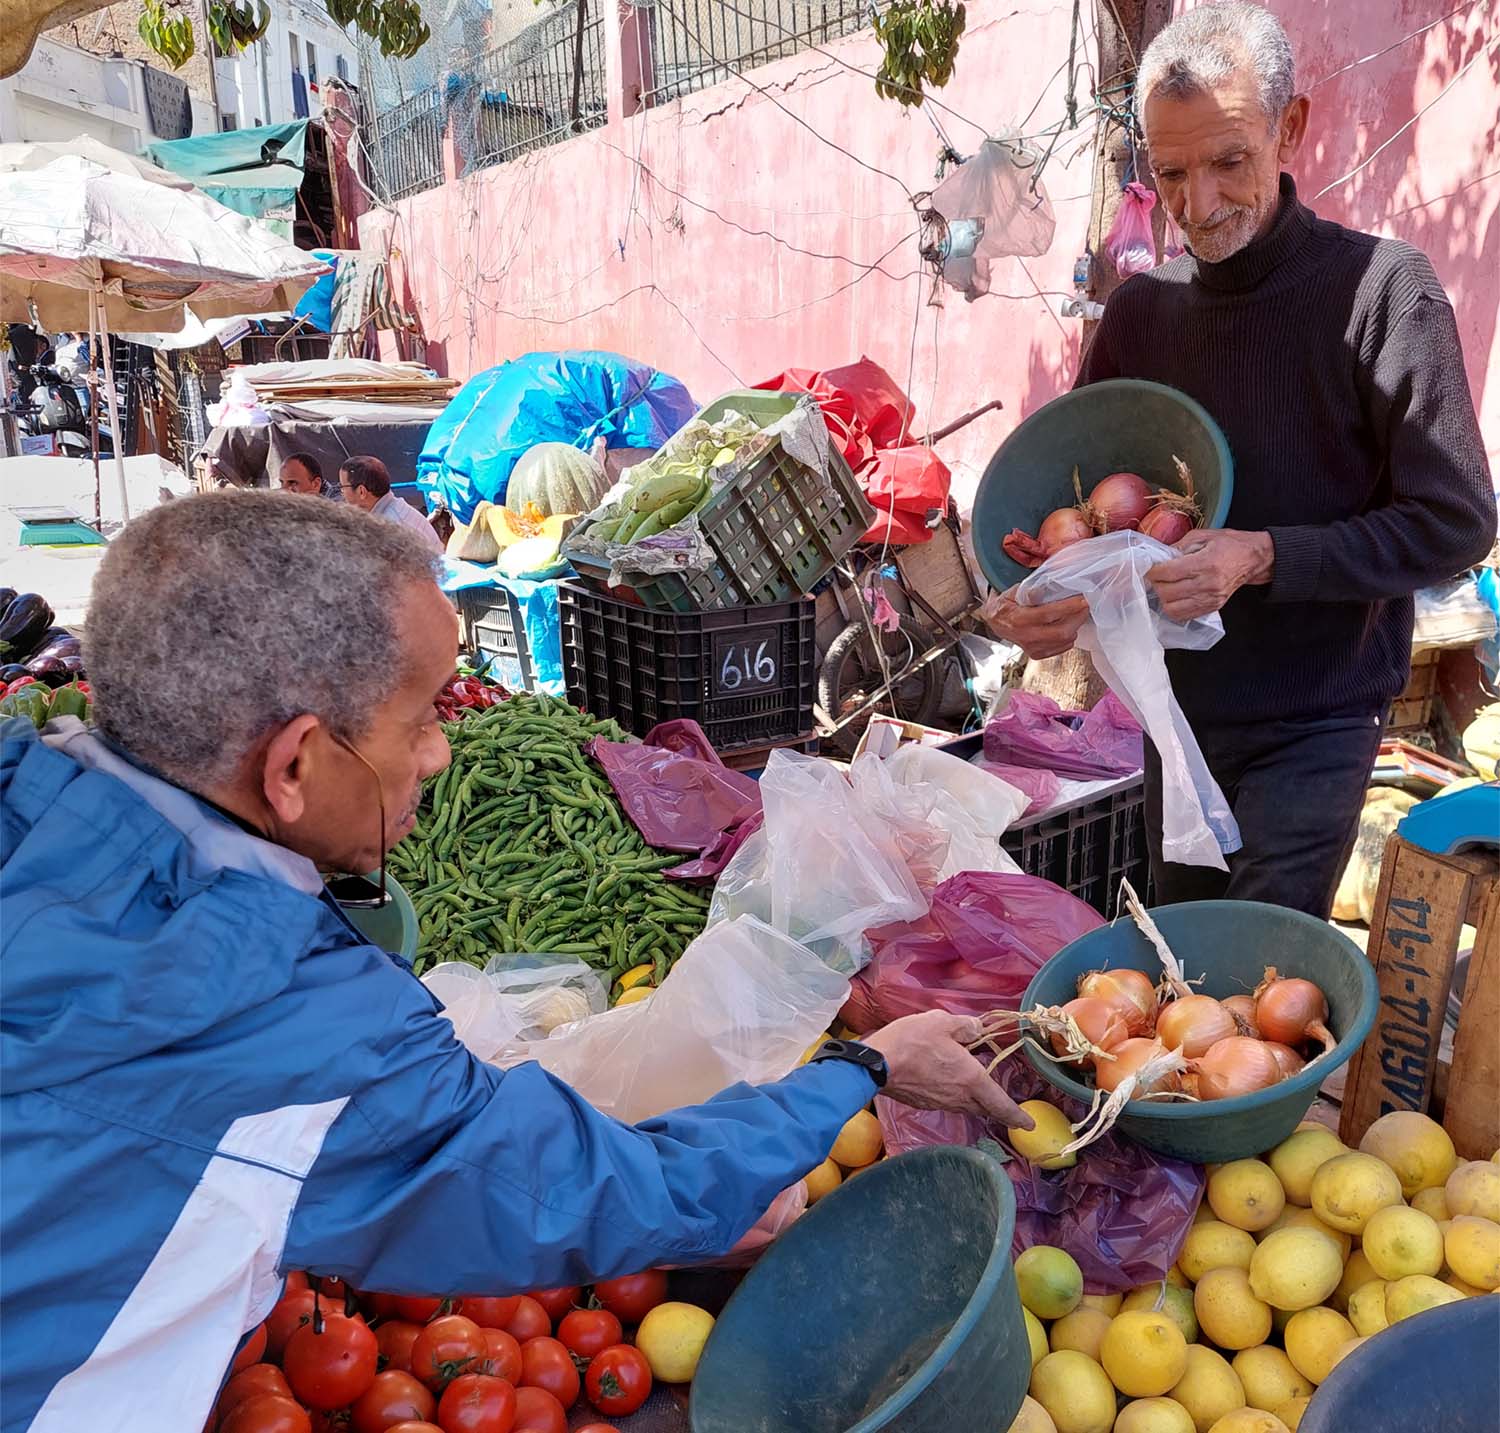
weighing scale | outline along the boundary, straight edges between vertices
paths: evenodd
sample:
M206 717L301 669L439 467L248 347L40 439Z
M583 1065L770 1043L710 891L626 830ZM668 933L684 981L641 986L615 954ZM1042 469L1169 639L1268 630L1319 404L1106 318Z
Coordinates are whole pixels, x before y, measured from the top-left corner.
M94 527L84 522L76 511L62 506L31 506L10 508L20 525L19 545L23 547L67 547L101 545L105 542L103 535Z

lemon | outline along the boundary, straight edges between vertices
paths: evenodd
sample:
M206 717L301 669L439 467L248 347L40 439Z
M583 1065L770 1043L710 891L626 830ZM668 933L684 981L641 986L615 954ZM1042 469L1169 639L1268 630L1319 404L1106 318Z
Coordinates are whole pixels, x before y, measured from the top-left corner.
M1049 1353L1032 1371L1030 1394L1051 1417L1059 1433L1110 1433L1116 1409L1115 1392L1102 1367L1087 1356L1072 1349Z
M1500 1224L1500 1165L1478 1161L1470 1161L1458 1165L1448 1178L1445 1187L1446 1201L1452 1216L1473 1215Z
M1080 1307L1096 1309L1104 1313L1111 1318L1120 1311L1124 1296L1118 1293L1105 1295L1097 1295L1085 1293L1080 1302Z
M1377 1211L1371 1216L1362 1235L1361 1246L1374 1270L1383 1279L1393 1281L1410 1274L1436 1275L1444 1263L1444 1237L1436 1222L1427 1215L1403 1205L1393 1205Z
M1247 1231L1220 1221L1210 1221L1190 1228L1179 1257L1179 1265L1186 1276L1195 1284L1212 1269L1230 1267L1248 1269L1256 1247L1253 1236Z
M1334 1355L1330 1368L1330 1372L1352 1352L1359 1347L1368 1342L1369 1336L1359 1336L1341 1346Z
M1183 1272L1179 1264L1175 1264L1168 1269L1165 1277L1168 1283L1185 1289L1190 1288L1191 1282Z
M1222 1222L1252 1233L1271 1224L1284 1208L1286 1197L1280 1181L1269 1165L1257 1159L1242 1159L1222 1165L1208 1180L1207 1195L1214 1212Z
M873 1163L880 1155L883 1142L881 1128L875 1116L866 1110L860 1110L844 1125L829 1155L837 1164L847 1168L861 1168Z
M642 1002L649 998L654 992L654 986L638 984L623 991L617 998L615 1002L615 1008Z
M654 968L652 963L647 962L627 970L619 979L618 985L623 992L643 983L650 983Z
M1112 1433L1195 1433L1195 1426L1192 1418L1181 1404L1168 1397L1154 1397L1132 1401L1119 1411Z
M1059 1319L1077 1308L1082 1298L1082 1274L1076 1262L1066 1251L1051 1246L1037 1245L1024 1251L1013 1263L1021 1302L1039 1318L1045 1320Z
M1057 1426L1045 1409L1028 1395L1024 1397L1021 1408L1007 1433L1057 1433Z
M1459 1278L1456 1274L1449 1273L1441 1281L1457 1291L1465 1298L1478 1297L1487 1292L1491 1292L1470 1284Z
M1282 1184L1287 1202L1306 1208L1310 1203L1311 1181L1318 1167L1327 1160L1349 1151L1335 1133L1320 1125L1304 1129L1300 1128L1266 1155L1267 1162Z
M1354 1292L1363 1285L1379 1278L1362 1249L1355 1249L1346 1262L1343 1275L1329 1302L1341 1311L1347 1307Z
M1244 1389L1248 1406L1259 1409L1276 1409L1295 1397L1312 1395L1313 1385L1299 1373L1285 1353L1272 1345L1262 1345L1238 1352L1232 1361L1232 1366Z
M1382 1331L1390 1325L1385 1304L1389 1283L1380 1279L1373 1279L1356 1289L1348 1301L1347 1315L1356 1332L1362 1336L1369 1336Z
M1417 1274L1408 1276L1388 1284L1386 1294L1386 1312L1390 1325L1413 1315L1443 1304L1459 1301L1465 1296L1459 1291L1431 1276Z
M668 1383L688 1383L693 1378L704 1346L716 1322L707 1311L694 1305L678 1302L665 1302L649 1311L637 1330L635 1344L647 1360L656 1379Z
M1286 1425L1290 1433L1297 1433L1303 1416L1311 1400L1311 1395L1294 1398L1274 1411Z
M1359 1150L1382 1160L1397 1174L1404 1196L1408 1198L1423 1189L1443 1186L1459 1162L1452 1140L1442 1126L1426 1115L1413 1111L1393 1111L1377 1119L1366 1131L1359 1144Z
M1211 1426L1208 1433L1288 1433L1285 1423L1276 1415L1255 1407L1247 1407L1226 1414Z
M1255 1237L1261 1243L1272 1233L1280 1229L1290 1227L1314 1229L1331 1239L1339 1249L1341 1264L1347 1260L1352 1250L1353 1240L1351 1236L1324 1223L1311 1208L1289 1205L1275 1222Z
M1163 1313L1178 1325L1186 1342L1191 1343L1197 1340L1199 1331L1191 1290L1164 1282L1142 1286L1124 1297L1122 1308L1127 1311L1147 1311Z
M1216 1421L1228 1413L1247 1405L1242 1385L1230 1365L1219 1353L1202 1345L1188 1345L1184 1376L1170 1392L1170 1397L1184 1407L1192 1419L1196 1433L1206 1433Z
M1033 1369L1050 1351L1047 1332L1041 1321L1028 1309L1023 1307L1022 1311L1030 1348L1031 1365Z
M1044 1170L1068 1169L1077 1163L1077 1153L1059 1154L1075 1137L1070 1122L1060 1109L1046 1100L1034 1099L1022 1103L1019 1108L1034 1119L1034 1128L1030 1130L1011 1129L1009 1139L1015 1152L1032 1164Z
M1311 1206L1320 1219L1334 1228L1350 1234L1361 1234L1370 1217L1381 1208L1402 1203L1401 1185L1396 1175L1384 1162L1369 1154L1351 1153L1333 1158L1320 1166L1313 1178L1311 1193Z
M1213 1343L1224 1349L1239 1350L1263 1343L1271 1333L1272 1319L1270 1306L1254 1295L1247 1272L1238 1268L1220 1268L1209 1271L1197 1284L1194 1294L1195 1313L1201 1330Z
M1052 1351L1070 1349L1085 1354L1096 1362L1100 1361L1100 1348L1111 1321L1110 1317L1098 1310L1080 1307L1054 1322L1048 1332L1049 1345Z
M1285 1310L1300 1310L1322 1303L1337 1287L1343 1274L1343 1262L1338 1244L1314 1228L1284 1228L1269 1236L1255 1250L1248 1273L1250 1286L1255 1296L1273 1307Z
M1358 1336L1349 1321L1336 1311L1325 1307L1316 1307L1294 1313L1286 1326L1284 1337L1286 1353L1298 1372L1316 1386L1328 1376L1340 1349Z
M1446 1193L1443 1187L1430 1187L1419 1191L1409 1199L1411 1207L1420 1211L1436 1221L1444 1221L1451 1217L1446 1198Z
M813 1205L842 1183L842 1175L837 1164L832 1159L826 1159L805 1177L808 1204Z
M1114 1386L1127 1397L1140 1398L1164 1395L1180 1380L1186 1369L1186 1341L1178 1325L1164 1313L1145 1311L1121 1312L1110 1324L1103 1339L1099 1360Z
M1500 1289L1500 1225L1476 1216L1464 1215L1453 1219L1444 1235L1445 1260L1452 1272L1466 1283L1485 1291Z

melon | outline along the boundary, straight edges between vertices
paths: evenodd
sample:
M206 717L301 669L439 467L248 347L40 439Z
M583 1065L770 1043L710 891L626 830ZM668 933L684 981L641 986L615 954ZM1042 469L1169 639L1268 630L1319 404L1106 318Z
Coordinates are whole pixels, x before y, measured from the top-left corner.
M506 506L517 512L523 511L533 503L543 516L588 513L600 503L609 487L609 481L603 468L591 455L564 443L542 443L530 448L518 461L510 476L506 492Z
M498 567L502 575L513 578L521 578L549 572L557 566L560 560L560 541L557 537L537 536L522 539L511 544L500 555Z
M505 506L490 506L486 515L487 524L499 552L503 552L516 542L538 537L554 538L559 545L567 534L572 522L572 514L543 515L535 504L529 503L522 509Z

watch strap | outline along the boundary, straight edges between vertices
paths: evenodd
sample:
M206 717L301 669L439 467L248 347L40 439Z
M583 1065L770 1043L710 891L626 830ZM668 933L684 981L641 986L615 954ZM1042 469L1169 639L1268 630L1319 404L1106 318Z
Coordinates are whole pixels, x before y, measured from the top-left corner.
M858 1065L869 1073L876 1083L877 1088L883 1088L887 1082L889 1071L885 1057L871 1047L860 1042L829 1038L824 1042L808 1063L815 1063L825 1060L837 1060Z

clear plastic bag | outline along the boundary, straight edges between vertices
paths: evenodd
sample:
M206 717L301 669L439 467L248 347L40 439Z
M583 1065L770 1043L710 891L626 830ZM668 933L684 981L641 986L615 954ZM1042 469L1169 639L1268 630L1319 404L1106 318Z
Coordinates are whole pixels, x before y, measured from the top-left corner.
M1148 271L1156 266L1156 252L1151 217L1156 201L1155 192L1138 182L1130 182L1124 186L1119 208L1105 243L1105 248L1121 278Z
M442 962L421 978L431 993L441 1001L460 1041L480 1059L491 1061L503 1048L520 1040L541 1039L558 1028L607 1009L607 989L599 977L583 962L511 955L493 957L483 969L461 962Z
M1164 649L1206 650L1223 637L1223 624L1217 614L1181 623L1165 617L1145 576L1149 569L1178 555L1170 548L1133 530L1108 534L1064 548L1023 581L1016 593L1018 603L1039 605L1083 595L1091 613L1080 631L1077 644L1091 655L1099 674L1145 730L1160 756L1162 771L1162 853L1166 862L1228 869L1224 856L1240 849L1238 825L1174 696L1165 666Z

